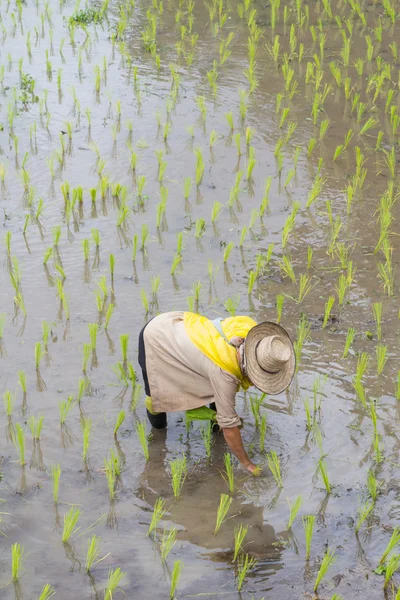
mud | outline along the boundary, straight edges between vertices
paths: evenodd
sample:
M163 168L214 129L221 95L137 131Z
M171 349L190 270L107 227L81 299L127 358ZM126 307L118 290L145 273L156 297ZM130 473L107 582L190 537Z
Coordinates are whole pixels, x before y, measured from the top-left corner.
M295 32L305 51L302 63L294 56L289 60L299 87L291 99L284 96L281 106L291 108L286 123L280 129L275 97L286 92L282 72L283 52L290 52L290 24L296 22L296 3L281 2L280 21L272 32L270 4L253 2L262 35L256 57L258 87L248 99L248 113L241 124L239 89L248 89L247 23L239 18L236 2L224 4L229 19L215 37L206 5L195 2L193 31L199 35L191 66L176 52L181 33L176 21L178 1L165 1L156 40L161 60L160 71L140 38L152 3L143 0L132 10L121 42L111 42L119 17L120 3L109 1L109 22L87 28L89 39L77 26L72 46L67 26L75 4L49 1L43 32L41 18L47 7L26 0L19 23L16 7L3 1L0 6L4 28L0 64L5 67L0 110L0 161L7 170L0 197L1 239L11 232L11 257L2 243L0 273L0 313L7 314L0 355L0 392L17 390L12 423L20 422L26 430L26 467L20 467L4 410L0 437L2 520L0 576L1 598L37 598L45 582L54 585L57 598L103 598L109 569L119 567L128 574L121 587L127 598L167 598L174 559L185 563L176 593L179 598L269 598L291 600L315 597L312 586L327 547L338 557L320 586L318 598L329 600L335 592L346 600L392 598L392 588L383 591L383 578L373 573L399 519L399 404L395 397L399 352L398 298L399 270L394 270L394 297L386 296L377 275L383 252L374 252L380 235L376 210L391 178L384 152L398 141L390 135L390 115L385 110L388 89L395 89L393 103L398 107L397 64L388 45L399 41L398 22L392 27L380 3L364 3L365 28L346 3L332 4L333 13L353 22L350 67L342 69L342 78L351 77L352 97L346 101L344 85L337 87L328 63L340 59L343 38L336 22L325 15L322 2L309 4L311 25L321 20L326 38L322 82L332 86L314 126L311 111L314 86L305 82L306 66L320 50L306 24ZM187 432L181 414L170 415L167 432L153 432L148 463L144 460L135 430L136 419L145 419L143 392L136 409L130 411L131 389L125 391L112 369L121 358L119 335L129 333L129 359L137 369L137 336L144 322L158 311L187 309L194 283L202 281L198 311L210 316L227 315L223 302L238 295L238 312L259 320L276 318L276 295L285 294L282 322L294 338L301 313L312 324L295 380L287 393L262 403L268 422L265 451L275 450L280 457L284 489L278 490L261 451L248 396L238 393L237 410L244 419L243 437L253 460L264 468L257 480L236 465L236 490L228 518L217 535L213 534L220 494L228 491L221 474L226 447L221 434L215 435L211 458L207 460L198 425ZM96 368L87 370L91 385L79 408L76 404L67 418L67 431L59 426L59 402L76 393L82 372L83 344L90 342L88 323L99 322ZM332 235L326 200L342 222L337 241L348 245L355 275L342 307L338 305L336 287L341 268L338 256L327 254ZM383 461L376 466L372 446L373 427L369 410L359 402L352 385L358 353L371 354L369 369L363 380L367 399L376 403ZM169 510L158 532L159 541L164 525L178 527L178 540L164 565L156 541L146 536L156 498L163 497ZM103 461L115 445L112 429L121 406L128 414L118 436L117 450L126 462L115 501L110 504ZM234 526L249 525L244 550L259 561L238 594L232 560ZM120 198L98 194L93 208L89 190L100 185L96 143L108 179L127 188L128 223L117 228ZM228 197L238 170L246 169L245 127L252 127L256 164L251 182L242 181L239 199L230 209ZM57 252L43 265L44 252L53 245L52 227L61 225L59 249L70 310L69 321L57 295ZM358 507L368 499L367 474L373 468L381 489L371 518L355 533ZM313 386L319 376L323 382L317 419L322 435L322 451L313 432L306 431L305 398L313 405ZM42 337L42 320L51 323L48 361L42 361L40 373L47 389L37 392L34 347ZM179 501L173 498L168 462L185 452L189 470ZM102 519L93 531L101 537L101 556L111 553L87 576L84 566L90 525ZM116 307L107 332L96 307L95 295L101 275L107 277L108 295ZM347 214L346 189L356 170L356 145L365 156L366 180ZM377 56L392 64L391 76L374 102L366 78L377 71ZM366 55L366 41L381 17L384 40L375 44L374 58L359 77L353 63ZM72 504L81 507L80 529L65 546L61 541L63 516ZM161 199L156 150L161 150L167 163L163 183L169 192L162 226L156 227L156 208ZM83 202L67 223L61 183L83 187ZM218 69L216 98L210 92L207 75L220 56L220 42L232 31L231 55ZM16 585L11 584L11 543L20 542L27 553L23 575ZM195 148L201 147L206 165L202 183L184 200L184 178L195 178ZM249 272L255 268L257 253L266 253L270 242L275 244L271 260L260 275L251 295L247 293ZM350 103L356 92L367 106L361 124L371 115L379 122L363 136ZM258 216L240 249L240 233L259 209L268 175L272 176L268 210L262 219ZM23 58L22 70L33 77L39 102L23 102L18 63ZM9 279L17 257L27 316L15 309L15 291ZM321 159L326 183L317 201L308 210L305 205ZM302 515L316 514L310 561L306 562ZM298 126L283 150L283 168L280 176L274 151L290 120ZM82 463L82 413L93 421L88 464ZM281 247L281 231L295 201L301 204L286 249ZM393 203L390 241L394 268L398 261L397 202ZM41 443L33 445L27 417L45 415ZM53 506L50 466L61 464L60 503ZM320 454L324 455L333 492L328 496L316 471ZM85 263L82 244L97 227L102 238L98 256L92 240L89 261ZM301 304L297 304L299 274L310 273L313 288ZM181 268L170 276L178 232L183 232L184 249ZM381 376L376 376L376 344L388 347L388 361ZM278 264L284 254L290 254L298 282L283 276ZM289 506L300 494L304 502L291 531L287 531ZM319 123L326 117L331 121L326 135L307 157L308 140L319 137ZM224 115L232 110L243 154L240 158ZM371 307L382 301L382 341L378 342ZM31 207L23 184L22 162L27 151L26 167L34 193ZM171 65L176 65L180 78L176 105L171 101ZM276 65L265 48L280 34L281 56ZM356 328L356 337L346 360L342 356L348 327ZM330 294L336 298L327 327L322 329L324 306ZM17 381L19 371L26 371L28 386L25 408ZM351 127L355 133L342 157L331 160ZM300 152L295 178L284 188L297 146ZM195 99L202 94L206 97L207 115L203 125ZM7 118L15 87L17 111L12 131ZM217 223L211 224L212 206L217 199L225 205ZM195 220L206 219L205 234L195 239ZM61 134L65 147L65 167L57 168ZM143 224L150 229L145 251L139 250ZM209 259L219 268L213 283L207 278ZM101 92L96 96L94 68L101 68ZM223 264L223 250L231 240L235 246L227 263ZM142 306L140 291L145 290L151 303L148 315ZM141 202L137 197L138 177L147 177ZM131 173L129 144L137 154L137 169ZM157 298L152 298L153 276L162 279ZM136 260L132 262L133 235L140 236ZM108 255L115 255L115 275L111 282ZM381 150L374 151L378 130L384 130ZM34 218L41 197L45 207L39 221ZM213 129L220 137L210 150L209 138ZM31 31L32 57L27 54L26 35ZM311 268L307 271L307 246L313 249ZM164 123L172 123L166 143L163 139ZM72 141L68 141L66 121L72 123ZM288 24L283 23L284 5L289 7ZM57 70L62 69L61 92L57 85ZM36 121L38 133L30 139L30 128ZM46 49L51 62L50 77L46 67ZM400 582L398 573L393 576L394 591ZM27 214L34 216L23 234ZM54 179L47 163L54 161ZM194 124L194 139L186 129ZM84 112L91 110L91 127ZM16 158L14 134L19 141Z

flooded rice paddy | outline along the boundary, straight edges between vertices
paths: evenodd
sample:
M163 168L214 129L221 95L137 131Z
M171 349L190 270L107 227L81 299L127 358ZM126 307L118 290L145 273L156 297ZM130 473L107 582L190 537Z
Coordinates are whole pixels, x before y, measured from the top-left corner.
M400 598L398 566L400 501L398 239L399 22L397 1L286 1L112 0L104 2L1 2L0 194L0 387L2 392L0 598L90 598L183 598L366 599ZM144 323L157 312L184 309L214 317L246 313L258 321L279 319L296 341L299 371L286 395L262 398L258 415L256 389L237 396L237 411L245 419L242 433L253 462L262 466L262 476L254 479L235 463L232 494L223 475L225 446L222 434L213 434L209 458L198 423L186 428L184 414L169 414L168 430L149 432L137 360L137 336ZM172 494L171 461L185 455L187 472L179 499ZM214 530L221 493L233 498L226 518L217 534ZM234 533L241 523L248 531L234 562ZM166 512L149 536L147 529L162 498ZM149 456L146 461L137 431L145 422ZM308 548L305 534L312 517L314 535ZM270 467L275 451L282 482ZM87 569L88 542L94 544L91 569ZM299 510L289 528L290 508L298 502ZM245 555L251 568L244 574Z

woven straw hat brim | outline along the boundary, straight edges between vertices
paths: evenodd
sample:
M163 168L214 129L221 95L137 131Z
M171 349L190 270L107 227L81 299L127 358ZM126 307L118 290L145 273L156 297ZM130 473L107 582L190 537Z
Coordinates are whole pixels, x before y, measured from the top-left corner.
M294 376L296 365L295 355L293 345L289 335L284 328L277 324L272 322L263 322L254 327L248 332L245 342L245 348L246 368L248 377L252 384L261 391L271 395L275 395L284 391L290 384ZM259 342L264 338L272 335L277 335L284 339L288 342L291 352L290 358L282 369L276 373L268 373L261 368L257 360L256 350Z

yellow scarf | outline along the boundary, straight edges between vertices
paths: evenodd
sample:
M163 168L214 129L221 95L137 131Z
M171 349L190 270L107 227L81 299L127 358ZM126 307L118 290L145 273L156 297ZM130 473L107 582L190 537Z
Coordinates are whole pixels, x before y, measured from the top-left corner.
M191 340L201 351L205 355L215 364L225 371L229 372L240 380L243 389L248 389L251 384L247 377L243 376L237 358L237 352L236 348L228 344L220 334L210 320L205 317L195 313L185 312L184 317L185 329ZM256 322L248 316L237 316L224 319L221 324L223 332L228 340L235 336L246 338L249 330L256 326Z

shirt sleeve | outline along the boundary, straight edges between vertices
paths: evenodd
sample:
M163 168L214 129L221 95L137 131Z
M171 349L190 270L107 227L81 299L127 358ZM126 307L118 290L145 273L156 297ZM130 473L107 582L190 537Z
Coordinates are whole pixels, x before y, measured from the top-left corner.
M210 374L210 379L214 394L214 399L217 410L217 423L222 428L232 428L240 425L241 421L235 410L235 397L240 383L237 378L218 367L215 365Z

